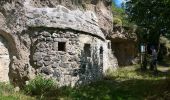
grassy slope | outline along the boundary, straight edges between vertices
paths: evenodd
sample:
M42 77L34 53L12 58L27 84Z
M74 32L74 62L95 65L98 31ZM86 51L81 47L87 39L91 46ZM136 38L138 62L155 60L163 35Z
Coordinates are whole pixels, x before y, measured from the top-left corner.
M168 80L166 79L170 77L170 75L164 67L161 67L159 68L165 72L160 71L158 75L156 76L154 76L152 72L148 71L144 73L142 72L137 68L132 67L128 67L128 68L119 69L118 71L110 74L108 78L103 81L98 81L100 82L90 84L89 86L85 86L78 89L72 90L67 93L69 98L79 100L167 100L165 99L169 100L170 98L169 92L168 89L170 89L168 85Z
M153 75L153 72L148 71L144 73L140 71L138 67L135 66L131 67L121 68L117 70L119 71L109 73L108 77L104 80L84 86L78 88L74 88L64 87L57 90L55 90L60 92L57 95L52 93L50 97L43 97L44 100L55 100L59 98L63 100L170 100L170 89L169 82L170 74L169 70L170 68L166 67L159 67L159 74L156 76ZM0 100L35 100L36 98L24 95L23 93L16 93L10 90L12 89L7 86L1 85L0 86Z

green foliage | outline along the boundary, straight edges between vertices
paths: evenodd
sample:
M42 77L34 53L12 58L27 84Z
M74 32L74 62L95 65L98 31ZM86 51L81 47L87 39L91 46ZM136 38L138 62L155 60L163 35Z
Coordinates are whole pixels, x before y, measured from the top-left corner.
M134 22L143 30L139 33L142 34L145 41L156 44L157 43L159 42L159 38L161 34L169 34L170 28L170 18L169 20L170 14L170 9L169 4L170 6L170 0L128 0L128 2L126 4L126 11L130 20L133 22Z
M122 26L122 20L118 18L114 17L116 18L113 18L113 24L116 26Z
M3 93L2 92L0 96L0 100L59 100L110 100L169 100L170 94L170 89L169 82L170 75L169 68L165 67L160 67L159 65L158 70L161 70L160 71L157 76L154 76L152 72L148 71L144 72L144 73L139 70L140 66L131 66L127 67L119 68L118 69L117 71L112 71L108 70L108 76L104 79L100 81L92 83L91 84L73 88L69 86L66 86L59 88L50 89L44 92L51 95L41 95L45 93L36 95L36 98L24 95L21 91L17 93L15 91L14 93L14 88L10 85L4 83L0 84L0 88ZM43 78L42 76L38 76L32 82L32 84L30 80L30 87L33 88L33 86L36 86L37 91L41 91L38 89L42 88L46 88L46 85L41 85L43 84L42 82L48 83L50 82L44 82L48 79ZM39 82L42 84L38 86L36 85L40 83L36 83ZM57 91L58 93L55 92Z
M117 26L125 26L132 27L134 24L129 21L126 12L125 14L125 9L124 8L120 8L116 7L115 3L113 1L112 5L113 19L113 24Z
M170 93L170 92L166 87L170 83L167 83L166 77L170 77L170 74L169 74L162 72L163 73L160 72L158 76L154 76L152 72L148 71L144 73L140 71L139 66L128 66L130 67L121 68L116 71L114 71L108 70L108 77L104 80L89 84L90 85L81 86L77 88L65 87L60 89L63 91L65 91L66 92L62 92L61 98L65 100L164 100L168 98L168 94L167 96L166 94ZM160 67L159 70L162 69L164 70L164 67Z
M131 66L120 68L119 67L117 71L113 71L109 70L106 78L100 81L92 83L87 85L76 87L73 88L69 86L65 86L60 88L56 88L46 91L46 94L51 94L49 95L43 95L43 97L36 96L36 98L30 97L19 92L17 93L13 91L14 89L12 86L3 84L1 85L0 86L2 92L7 91L1 95L0 96L0 100L169 100L170 94L170 89L169 82L170 74L169 70L170 68L166 67L159 66L158 68L159 72L157 76L154 76L152 72L151 71L141 72L138 65L135 66ZM38 80L42 84L41 82L47 80L41 76L39 76L33 80ZM37 86L34 81L33 83L30 82L29 84L33 84L33 86ZM41 88L38 86L37 91ZM58 91L58 94L55 93L55 91ZM40 86L44 86L46 85L42 85Z
M25 86L25 89L24 89L27 94L34 95L43 95L47 94L47 93L52 91L52 90L56 89L56 87L55 82L51 79L47 79L40 75L39 74L36 78L30 81L29 81L28 85Z
M150 71L142 72L140 69L140 65L136 65L133 67L130 66L126 67L120 68L116 71L114 71L108 70L105 78L111 80L122 80L120 81L127 80L131 80L135 79L142 80L144 79L149 80L157 80L161 79L166 78L166 77L167 76L162 73L158 75L160 76L155 76L152 71ZM166 74L169 75L170 75L170 74Z

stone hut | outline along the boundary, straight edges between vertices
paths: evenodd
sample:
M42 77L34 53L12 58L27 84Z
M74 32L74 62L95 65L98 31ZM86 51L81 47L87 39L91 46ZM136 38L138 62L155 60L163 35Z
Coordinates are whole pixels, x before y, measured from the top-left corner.
M0 1L1 6L0 9L0 49L2 49L0 52L0 75L5 75L5 77L0 77L0 81L9 81L16 86L23 86L27 80L28 81L34 78L37 74L42 74L47 77L50 77L58 81L59 85L69 85L74 86L76 85L89 83L89 82L101 79L105 73L109 69L114 70L117 66L117 60L113 54L111 47L111 42L104 37L111 31L112 24L111 20L112 16L110 12L111 6L111 0L98 0L97 2L93 2L96 0L91 0L91 2L84 0L81 3L77 0L43 0L45 1L37 0L16 0L6 1L2 0L4 1Z
M29 27L28 33L30 35L32 42L30 60L32 66L34 66L38 73L42 73L47 76L52 77L59 81L60 84L69 85L75 85L87 83L92 81L97 80L102 78L104 72L110 67L114 68L117 65L113 65L114 62L110 62L109 55L110 50L109 42L106 40L104 35L100 29L97 25L97 19L94 13L89 11L84 13L79 10L72 11L63 6L58 6L55 8L36 8L28 9L28 14L26 15L28 19L27 23Z

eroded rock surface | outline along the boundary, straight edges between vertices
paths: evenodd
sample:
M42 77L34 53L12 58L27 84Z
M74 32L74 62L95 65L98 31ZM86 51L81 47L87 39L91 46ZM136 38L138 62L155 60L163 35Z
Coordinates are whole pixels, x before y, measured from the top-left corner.
M134 34L135 30L135 29L127 27L115 26L112 33L109 38L110 38L112 46L112 49L118 61L119 66L126 66L131 65L137 63L137 59L138 55L137 56L138 52L137 54L138 49L137 44L137 37L135 33Z
M4 82L8 82L9 80L9 75L8 77L9 69L9 65L10 61L8 48L9 48L6 40L1 36L0 37L0 81Z

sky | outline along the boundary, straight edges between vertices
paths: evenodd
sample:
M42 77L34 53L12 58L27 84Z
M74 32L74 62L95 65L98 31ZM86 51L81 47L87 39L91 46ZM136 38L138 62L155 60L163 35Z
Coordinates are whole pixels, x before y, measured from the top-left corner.
M116 6L121 7L122 2L126 1L124 0L113 0L111 1L115 2Z

